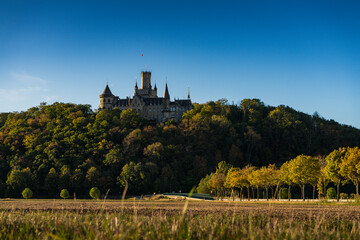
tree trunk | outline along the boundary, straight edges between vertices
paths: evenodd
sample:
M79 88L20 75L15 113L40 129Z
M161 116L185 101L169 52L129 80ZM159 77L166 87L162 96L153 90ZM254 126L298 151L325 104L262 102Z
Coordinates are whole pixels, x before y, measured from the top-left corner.
M288 201L292 200L291 199L291 185L289 185L288 190Z
M267 202L269 200L268 191L268 187L266 187L266 194Z
M240 201L242 201L242 192L243 188L240 188Z
M315 199L315 191L316 187L317 186L313 185L313 199Z
M305 201L305 184L303 184L302 186L301 184L301 189L303 201Z
M257 187L257 199L259 202L259 187Z
M359 182L357 180L355 186L356 184L356 194L357 200L359 197L359 191L358 190L359 186Z
M280 182L278 182L276 187L275 192L274 199L278 199L279 189Z
M338 181L337 184L337 202L339 202L340 196L340 181ZM326 196L326 193L325 194Z
M234 202L234 197L235 199L234 194L234 189L232 187L231 196Z
M326 198L326 186L325 181L327 180L324 180L323 190L324 198Z

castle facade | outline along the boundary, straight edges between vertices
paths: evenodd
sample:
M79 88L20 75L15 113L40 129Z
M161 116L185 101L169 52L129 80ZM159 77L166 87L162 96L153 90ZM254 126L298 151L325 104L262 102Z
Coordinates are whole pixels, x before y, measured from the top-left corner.
M151 121L162 122L172 119L179 121L185 111L191 110L193 106L188 92L188 99L174 99L174 101L170 101L169 91L166 83L163 97L158 97L156 83L153 89L151 83L151 72L146 71L141 73L141 88L139 89L136 82L134 92L134 96L130 98L121 99L117 96L113 95L108 85L107 84L103 92L100 96L100 109L105 109L112 110L113 108L117 108L121 110L132 109L143 117Z

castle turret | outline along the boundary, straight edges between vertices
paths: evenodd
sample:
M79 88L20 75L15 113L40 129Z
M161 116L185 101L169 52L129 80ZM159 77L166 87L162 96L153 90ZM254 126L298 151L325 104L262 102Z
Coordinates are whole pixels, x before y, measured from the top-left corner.
M106 109L111 110L113 105L114 97L114 96L111 91L108 85L109 84L107 84L103 92L100 96L100 109Z

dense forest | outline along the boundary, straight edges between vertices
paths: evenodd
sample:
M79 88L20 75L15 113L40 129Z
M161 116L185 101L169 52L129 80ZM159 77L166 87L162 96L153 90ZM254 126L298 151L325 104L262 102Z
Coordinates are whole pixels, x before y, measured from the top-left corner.
M59 103L49 105L43 104L23 112L0 113L0 197L20 197L23 189L28 187L34 191L34 197L58 197L60 189L66 189L80 197L87 196L90 188L97 187L104 193L110 190L109 195L121 195L127 181L129 194L144 194L156 192L188 191L209 173L214 172L219 163L224 161L234 167L243 168L249 165L260 167L275 163L277 167L301 154L316 156L324 156L340 147L360 146L360 130L350 126L342 125L332 120L326 120L316 113L309 115L281 105L277 107L267 106L258 99L243 99L239 105L229 105L224 98L215 102L211 101L204 104L194 104L194 108L184 114L181 122L150 123L131 110L121 111L117 109L111 110L92 111L90 105L82 105Z

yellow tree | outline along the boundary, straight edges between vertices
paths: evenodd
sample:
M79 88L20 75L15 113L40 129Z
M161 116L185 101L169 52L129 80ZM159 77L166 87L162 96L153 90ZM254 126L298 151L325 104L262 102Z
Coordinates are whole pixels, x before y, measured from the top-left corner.
M326 170L327 162L324 157L320 156L318 157L319 161L320 169L320 173L317 185L318 189L319 196L325 196L326 194L326 188L330 181L326 173Z
M267 200L269 199L269 195L268 190L277 184L278 180L277 179L277 172L276 168L274 164L271 164L267 167L263 167L258 170L258 179L259 185L260 187L264 187L266 191L266 196Z
M257 189L257 200L259 200L259 189L262 185L262 178L260 169L255 169L249 174L248 178L251 186L252 187Z
M344 176L340 173L340 166L346 154L347 150L344 146L343 148L339 148L338 150L335 150L328 155L327 155L325 159L327 163L327 164L324 170L326 177L336 184L337 188L337 201L339 201L340 197L340 183L344 180ZM325 190L324 195L326 192Z
M226 175L223 173L213 173L208 183L210 187L216 191L216 194L219 199L220 194L221 195L223 195L224 185L224 184L226 180Z
M344 177L352 181L354 184L356 188L356 195L358 198L359 190L358 192L360 177L360 151L359 147L356 147L352 148L347 148L347 152L340 165L340 174Z
M232 190L232 197L234 188L236 188L240 189L239 196L240 196L240 200L242 200L242 191L245 186L248 190L248 199L249 197L249 191L250 183L248 179L248 174L252 171L253 167L248 166L242 169L236 168L232 168L229 170L226 178L225 187L233 189ZM234 196L233 199L234 201Z
M290 202L291 196L291 186L293 183L291 177L291 163L290 161L286 161L280 168L280 171L279 178L281 182L287 185L288 185L288 199Z
M230 188L231 190L231 196L233 199L234 201L234 189L236 188L240 188L240 197L242 192L242 187L239 182L240 179L242 174L241 173L241 169L232 167L233 168L230 168L226 176L226 180L224 184L225 189L226 188Z
M305 201L305 188L306 184L311 184L315 189L314 183L317 183L319 176L320 172L320 168L318 159L310 156L302 155L300 155L290 161L290 177L292 182L299 185L301 189L301 193L303 201Z
M243 176L245 177L242 182L243 186L247 188L247 193L248 199L250 202L250 189L251 185L250 181L250 177L253 171L257 170L256 169L255 167L248 165L246 167L242 169Z

